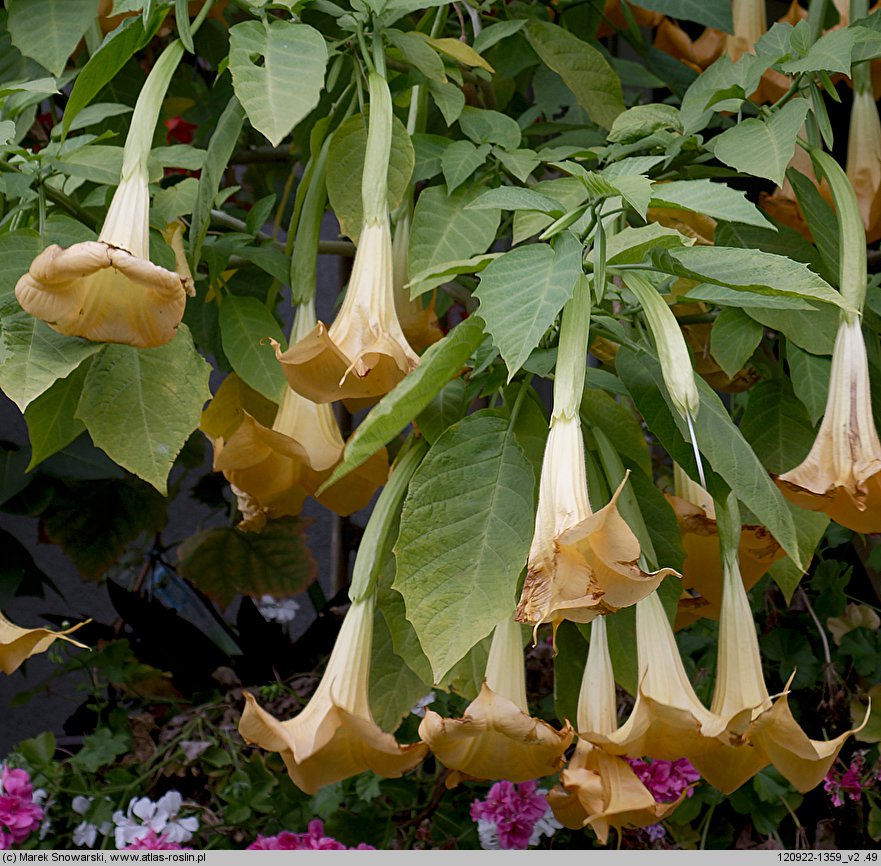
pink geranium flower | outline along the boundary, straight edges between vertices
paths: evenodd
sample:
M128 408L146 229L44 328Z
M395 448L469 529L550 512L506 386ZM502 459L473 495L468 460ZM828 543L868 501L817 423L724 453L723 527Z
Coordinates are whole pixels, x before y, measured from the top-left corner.
M870 772L864 779L865 763L865 752L855 752L850 764L843 773L837 767L832 767L824 779L824 790L829 794L832 805L838 808L844 805L844 795L854 802L860 802L864 788L870 787L875 783Z
M184 847L168 838L166 834L157 834L152 828L146 835L141 838L137 838L122 850L192 850L194 849Z
M523 850L537 843L542 835L552 836L561 825L555 820L547 802L544 789L538 789L536 780L515 785L505 780L493 784L484 801L476 800L471 805L471 818L478 823L478 834L483 849Z
M693 792L692 786L702 778L687 759L683 758L676 761L628 759L631 767L636 775L658 802L666 803L676 801L685 790L690 797Z
M44 816L44 810L34 799L34 792L29 774L24 769L13 769L4 765L0 774L0 848L7 849L14 844L20 844L33 832L39 828Z
M301 834L285 831L273 836L258 835L257 839L246 850L375 850L372 846L361 843L353 849L349 849L337 840L324 834L324 826L322 821L317 818L309 822L307 833Z

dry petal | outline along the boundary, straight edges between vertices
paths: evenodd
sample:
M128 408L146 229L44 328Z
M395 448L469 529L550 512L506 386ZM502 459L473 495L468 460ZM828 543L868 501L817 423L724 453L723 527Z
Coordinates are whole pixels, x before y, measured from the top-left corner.
M86 649L85 645L67 636L92 620L87 620L67 629L60 631L44 628L27 629L15 625L0 612L0 670L7 675L12 674L27 658L46 651L58 639L64 640L78 647Z

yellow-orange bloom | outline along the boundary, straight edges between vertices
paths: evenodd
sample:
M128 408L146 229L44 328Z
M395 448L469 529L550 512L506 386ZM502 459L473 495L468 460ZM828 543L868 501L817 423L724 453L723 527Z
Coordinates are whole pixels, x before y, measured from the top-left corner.
M291 778L300 789L311 795L324 786L369 770L387 778L397 778L423 761L427 748L421 743L400 746L391 734L384 732L376 725L369 706L368 691L371 657L374 605L374 594L353 603L345 618L322 680L305 709L293 719L281 722L260 707L251 694L245 693L246 705L239 726L239 732L245 740L269 751L280 753Z
M370 117L362 182L363 223L350 281L340 310L329 329L320 321L313 331L282 353L276 344L277 355L292 388L316 403L344 400L353 411L370 405L394 387L418 362L418 357L411 348L402 330L395 307L391 233L387 197L387 176L393 115L388 85L382 77L374 73L370 77Z
M27 658L46 651L58 639L64 640L80 648L88 648L83 644L67 636L87 623L82 622L70 628L60 631L56 631L46 628L38 628L28 629L17 626L0 613L0 671L8 675L14 673Z
M866 80L861 86L855 86L850 118L846 170L847 175L856 193L868 242L873 242L881 238L881 124L870 80Z
M61 333L101 342L121 343L140 348L158 347L173 339L182 320L187 294L193 295L193 284L181 244L175 245L177 271L169 271L152 263L149 257L149 203L147 159L162 97L184 49L177 41L167 48L155 65L139 97L127 139L121 177L98 240L76 244L66 249L53 244L41 252L15 286L15 294L22 308Z
M606 753L581 737L569 766L561 772L561 784L549 792L548 801L558 821L572 830L591 825L602 845L607 843L610 828L641 827L656 823L671 813L686 795L686 791L674 802L658 803L624 759ZM592 625L589 652L579 695L577 722L579 731L591 731L607 734L617 730L616 695L615 684L604 619L599 617Z
M872 413L870 386L866 349L859 317L842 317L834 348L826 411L814 444L806 459L797 467L779 476L777 482L785 496L800 507L823 512L840 524L858 532L881 532L881 446Z
M449 788L466 779L505 779L515 783L527 781L558 772L564 761L563 755L575 735L568 721L560 732L544 721L530 716L527 705L521 629L514 621L507 618L496 626L487 663L484 683L478 696L466 709L461 719L445 719L429 709L419 727L419 735L443 765L452 770L445 781Z

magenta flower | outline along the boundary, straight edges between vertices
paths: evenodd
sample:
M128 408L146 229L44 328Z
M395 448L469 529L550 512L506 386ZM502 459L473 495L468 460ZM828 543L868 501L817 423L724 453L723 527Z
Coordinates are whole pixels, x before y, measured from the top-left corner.
M131 843L121 850L193 850L190 848L186 848L173 841L164 833L158 835L152 828L146 835L141 838L134 839Z
M354 848L350 849L335 839L324 835L324 826L322 821L317 818L309 822L307 833L300 834L287 831L283 831L275 836L259 836L246 850L375 850L373 846L361 843Z
M674 761L654 760L628 759L629 764L638 778L654 797L657 802L666 803L676 801L686 790L689 797L694 793L692 786L702 778L687 759L683 758Z
M0 774L0 848L8 849L14 844L20 844L34 831L39 828L44 816L44 810L34 799L33 788L29 774L24 769L12 769L4 765Z
M843 773L835 767L831 768L824 780L824 789L829 795L833 806L839 808L844 805L844 794L854 802L860 802L864 787L872 787L873 781L871 772L865 780L863 776L865 765L865 752L860 751L854 754L850 764Z
M508 781L499 781L491 787L485 800L473 800L470 812L473 820L477 822L481 847L487 849L523 850L537 843L542 835L552 836L561 826L554 818L543 789L538 789L536 780L515 785Z

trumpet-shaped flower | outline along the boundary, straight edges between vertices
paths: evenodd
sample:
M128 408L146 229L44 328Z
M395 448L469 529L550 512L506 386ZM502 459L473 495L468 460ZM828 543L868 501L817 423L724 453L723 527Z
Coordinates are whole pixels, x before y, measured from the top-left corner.
M881 446L872 413L869 376L866 349L859 318L842 317L834 348L826 411L814 444L805 460L797 467L779 476L777 482L786 497L801 507L826 513L836 522L855 531L864 533L881 531Z
M239 493L247 497L248 526L258 529L264 518L298 514L307 495L314 495L341 460L345 446L330 404L316 404L287 386L271 428L265 426L243 409L240 423L231 435L214 437L214 470L222 472ZM317 500L338 514L347 515L367 505L377 488L387 478L388 464L385 449L381 449L342 481L331 486ZM314 302L299 307L294 326L294 337L308 330L315 319Z
M421 762L428 748L421 743L400 746L392 735L381 730L374 721L368 700L368 681L370 672L374 606L373 593L353 603L345 618L322 680L305 709L294 718L282 723L260 707L252 695L245 693L246 705L238 729L244 739L268 751L280 753L291 778L300 789L311 795L324 786L369 770L387 778L398 778Z
M881 238L881 124L868 70L863 70L855 81L853 105L851 109L846 168L846 173L856 193L868 241L873 242Z
M445 785L452 787L467 779L507 780L513 783L528 781L558 772L563 763L563 755L575 735L568 721L560 731L543 721L529 715L526 697L525 673L520 625L507 617L495 629L486 668L485 679L478 697L468 705L461 719L446 719L428 709L419 727L419 735L443 765L450 769Z
M382 77L374 73L369 78L371 109L362 182L363 225L346 295L335 320L328 328L321 322L307 335L284 352L276 345L277 356L292 388L317 403L345 400L352 410L370 405L394 387L419 362L402 331L395 306L392 246L387 197L387 176L393 115L388 85Z
M38 628L28 629L17 626L0 613L0 671L6 674L12 674L29 657L46 651L58 639L64 640L78 647L86 649L85 645L67 636L91 620L79 623L70 628L58 632L47 628Z
M680 600L676 620L676 629L684 628L702 617L718 620L720 615L722 599L722 565L714 502L704 489L690 479L678 465L674 464L674 496L666 497L673 508L680 529L685 558L682 570L683 595ZM785 555L777 542L766 527L758 525L744 525L741 532L739 551L744 586L747 590L753 587L775 561Z
M98 240L76 244L66 249L53 244L41 252L15 286L16 297L23 308L61 333L95 341L121 343L141 348L158 347L174 338L183 315L187 294L193 294L192 279L180 244L175 244L178 271L169 271L152 263L149 258L149 202L147 160L162 97L184 50L178 41L169 46L155 65L139 97L126 143L121 177Z
M564 826L575 830L590 825L603 845L607 843L610 828L643 827L655 824L673 811L687 794L687 789L679 791L672 803L658 800L640 779L625 759L608 754L581 737L569 766L562 771L560 784L550 792L548 799L556 817ZM593 622L589 652L579 695L577 720L579 732L613 733L617 728L615 683L608 646L605 620L601 618Z

